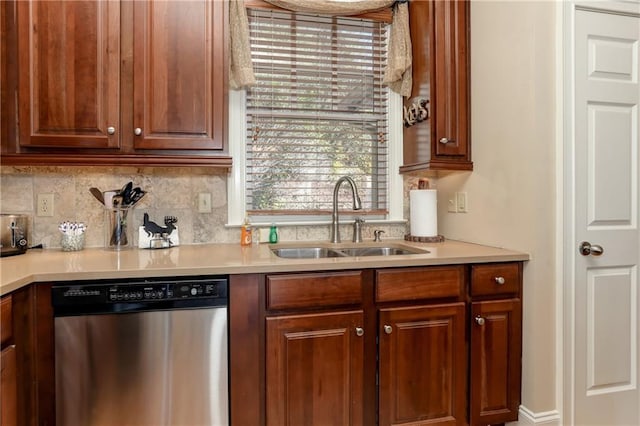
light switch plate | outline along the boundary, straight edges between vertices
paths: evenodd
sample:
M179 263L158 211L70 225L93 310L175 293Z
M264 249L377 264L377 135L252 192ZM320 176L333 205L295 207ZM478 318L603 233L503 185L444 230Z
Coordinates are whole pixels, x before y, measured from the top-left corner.
M199 193L198 196L198 212L201 213L211 213L212 211L211 200L211 193Z
M465 192L457 192L456 194L457 206L457 212L461 213L465 213L468 212L468 206L467 193Z
M448 200L448 212L452 213L456 213L458 211L457 198L457 194L453 194L452 193Z

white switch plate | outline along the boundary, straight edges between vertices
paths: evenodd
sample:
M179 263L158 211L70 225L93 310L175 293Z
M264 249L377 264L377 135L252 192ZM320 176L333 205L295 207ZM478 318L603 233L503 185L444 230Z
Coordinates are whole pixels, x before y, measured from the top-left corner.
M36 216L47 217L52 217L54 214L54 194L50 193L44 194L37 194L37 207Z
M467 193L465 192L457 192L456 194L457 206L457 212L461 213L465 213L468 212L468 206Z
M456 213L458 210L457 199L457 195L454 193L453 195L452 193L448 200L448 212L452 213Z
M211 213L212 211L211 200L211 193L199 193L198 196L198 212L201 213Z

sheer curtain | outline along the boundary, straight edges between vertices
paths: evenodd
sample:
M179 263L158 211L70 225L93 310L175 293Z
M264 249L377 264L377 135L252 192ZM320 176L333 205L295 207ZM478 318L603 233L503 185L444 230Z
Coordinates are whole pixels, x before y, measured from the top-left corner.
M412 60L407 1L402 2L393 0L306 0L302 3L298 0L264 0L278 7L292 11L344 16L355 15L387 8L393 6L393 17L384 82L394 91L405 97L410 97L412 85L411 65ZM230 0L231 67L230 72L230 88L237 89L255 84L255 80L251 58L247 14L243 0Z

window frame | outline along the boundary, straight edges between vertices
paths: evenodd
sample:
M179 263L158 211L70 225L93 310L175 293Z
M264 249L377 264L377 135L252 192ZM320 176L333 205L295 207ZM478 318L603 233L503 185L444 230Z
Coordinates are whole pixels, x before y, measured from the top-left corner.
M246 123L246 90L229 90L229 132L228 136L229 146L229 153L233 160L233 166L227 180L227 189L228 213L227 226L240 226L247 215L246 206L246 140L247 134ZM404 195L403 184L403 179L399 172L402 160L402 130L402 96L389 90L388 103L388 146L387 159L388 163L387 174L387 207L388 213L383 215L366 215L367 223L406 223L403 214ZM331 213L313 215L298 215L294 214L278 215L267 215L261 214L249 216L250 222L257 225L267 225L274 223L281 225L322 225L331 223ZM359 216L357 213L341 212L341 217L345 222Z

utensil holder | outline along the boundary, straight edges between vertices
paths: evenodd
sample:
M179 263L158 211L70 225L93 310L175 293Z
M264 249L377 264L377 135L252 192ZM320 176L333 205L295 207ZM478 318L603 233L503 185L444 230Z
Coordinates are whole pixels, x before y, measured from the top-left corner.
M133 206L119 207L105 208L104 212L105 244L105 248L112 250L119 250L128 249L134 247L133 235L131 229L136 227L129 221L133 220Z

